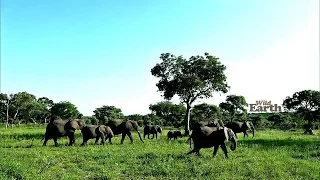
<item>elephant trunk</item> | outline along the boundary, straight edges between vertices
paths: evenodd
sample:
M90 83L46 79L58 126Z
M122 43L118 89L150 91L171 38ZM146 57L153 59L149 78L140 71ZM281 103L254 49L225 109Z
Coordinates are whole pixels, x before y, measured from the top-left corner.
M230 147L231 151L235 151L237 146L237 139L234 137L230 139L231 144Z
M137 132L142 143L144 143L144 142L141 137L141 135L138 129Z
M255 131L254 127L253 129L252 127L252 134L254 138Z

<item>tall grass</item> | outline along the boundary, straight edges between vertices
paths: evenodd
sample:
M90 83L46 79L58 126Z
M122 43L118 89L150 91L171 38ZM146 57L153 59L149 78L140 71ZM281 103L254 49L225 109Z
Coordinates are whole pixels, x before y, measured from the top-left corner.
M89 141L87 147L80 147L82 140L78 130L75 146L67 147L68 139L63 137L58 140L60 147L54 147L53 140L48 141L47 147L42 147L41 140L45 131L45 127L22 126L6 129L0 127L0 152L1 156L0 167L0 179L291 179L320 179L320 135L312 136L302 134L302 131L294 132L284 132L272 130L257 131L255 137L243 138L243 134L238 134L239 139L238 148L233 152L228 149L230 158L225 160L223 152L220 148L216 158L212 158L213 149L202 149L200 157L194 155L184 156L190 149L185 137L176 141L166 139L167 130L157 139L150 140L146 139L144 144L140 142L138 135L134 132L134 143L130 145L130 141L127 136L124 144L120 144L120 136L113 138L113 144L95 145L93 139Z

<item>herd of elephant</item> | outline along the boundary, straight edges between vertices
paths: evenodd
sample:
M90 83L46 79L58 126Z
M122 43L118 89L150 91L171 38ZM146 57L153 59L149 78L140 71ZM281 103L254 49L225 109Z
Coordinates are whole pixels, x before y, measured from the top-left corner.
M46 146L48 140L53 138L55 146L58 146L57 138L65 136L69 137L69 142L68 146L72 146L75 142L75 134L76 130L81 130L83 141L81 146L86 145L88 140L95 139L95 143L96 145L101 137L101 142L104 146L106 140L108 139L109 143L112 144L112 138L116 135L122 135L121 142L122 145L126 136L130 138L131 143L133 143L132 131L136 130L142 143L144 142L138 129L139 127L137 121L127 120L112 120L103 125L87 125L84 121L79 119L67 120L54 120L48 123L44 137L43 146ZM186 154L196 153L198 156L201 148L209 148L214 147L213 158L215 156L219 147L221 147L224 152L226 158L228 158L228 154L225 141L231 141L230 149L233 151L237 148L237 133L243 133L244 137L248 136L247 130L251 131L254 137L254 125L250 122L230 122L225 125L221 120L215 120L213 121L204 122L204 121L193 123L191 128L192 132L188 139L190 142L190 149L193 141L194 148ZM152 135L152 139L158 138L158 133L162 134L162 128L158 125L146 125L144 128L144 138L150 135ZM181 131L169 131L167 135L169 140L173 138L175 141L178 137L182 137Z

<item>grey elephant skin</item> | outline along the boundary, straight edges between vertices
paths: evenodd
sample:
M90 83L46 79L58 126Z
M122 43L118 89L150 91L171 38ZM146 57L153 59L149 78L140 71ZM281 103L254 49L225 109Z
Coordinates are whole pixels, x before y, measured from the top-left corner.
M194 129L192 132L191 136L189 137L190 141L190 149L191 147L191 139L194 143L194 149L187 153L187 155L188 155L192 153L197 153L195 154L200 155L200 149L205 148L209 148L214 147L213 156L214 157L215 157L220 146L224 152L225 156L225 158L229 158L228 155L227 146L226 148L225 142L226 140L231 142L230 148L233 152L236 149L237 145L237 139L235 135L232 130L226 127L219 128L217 127L200 126L200 127Z
M244 122L234 121L235 122L230 122L225 125L227 127L233 130L233 131L236 135L237 138L237 133L243 133L244 135L244 139L247 135L248 138L248 134L247 132L248 130L252 132L253 138L255 134L255 129L252 123L248 121Z
M60 137L68 136L69 140L69 142L68 146L72 146L75 142L75 132L76 130L80 130L85 126L85 122L84 121L79 119L69 120L65 120L57 119L59 120L54 120L47 124L46 131L45 133L43 146L46 146L47 142L49 139L53 139L56 147L58 144L57 139Z
M217 120L213 120L215 121L201 121L193 123L193 126L197 126L197 127L201 126L216 127L221 127L221 126Z
M173 131L168 131L167 136L170 141L173 137L174 140L178 139L178 137L182 138L182 134L181 131L177 131L171 132Z
M174 138L174 133L172 131L168 131L167 136L170 141L172 138Z
M175 131L173 132L174 140L177 140L179 136L181 138L182 138L182 134L181 131Z
M162 128L158 125L146 125L144 128L144 139L147 135L149 140L150 138L149 134L150 135L151 134L153 135L151 139L154 139L155 136L157 140L158 136L158 133L162 134Z
M122 145L126 135L130 138L131 143L133 143L133 139L132 134L133 130L136 130L142 143L144 143L144 142L141 137L140 131L138 129L139 127L137 122L136 121L128 120L109 120L105 125L110 127L114 135L122 134L121 143Z
M101 141L102 145L105 145L105 140L108 139L110 144L112 144L112 139L114 135L110 127L109 126L101 125L88 125L84 127L81 130L82 135L83 139L83 143L80 145L87 145L87 141L95 138L95 143L96 145L99 140L101 137Z

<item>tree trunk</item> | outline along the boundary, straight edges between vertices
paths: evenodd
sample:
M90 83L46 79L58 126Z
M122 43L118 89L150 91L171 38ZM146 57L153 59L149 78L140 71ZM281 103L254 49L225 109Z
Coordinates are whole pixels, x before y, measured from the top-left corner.
M185 118L187 122L185 128L185 136L188 136L190 131L190 114L191 106L188 102L187 104L186 117L187 118Z
M9 124L9 100L7 103L6 116L6 130L8 128Z

